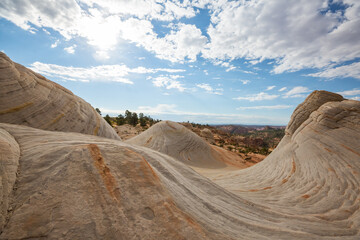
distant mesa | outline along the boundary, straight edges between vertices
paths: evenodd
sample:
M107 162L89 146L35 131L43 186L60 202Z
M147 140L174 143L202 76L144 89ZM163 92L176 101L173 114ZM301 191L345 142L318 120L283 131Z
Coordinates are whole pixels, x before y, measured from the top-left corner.
M0 52L0 122L23 125L41 129L66 132L76 132L115 139L120 139L112 127L108 125L105 121L94 109L91 105L73 94L72 92L56 83L49 80L39 74L32 71L19 64L12 62L4 53Z

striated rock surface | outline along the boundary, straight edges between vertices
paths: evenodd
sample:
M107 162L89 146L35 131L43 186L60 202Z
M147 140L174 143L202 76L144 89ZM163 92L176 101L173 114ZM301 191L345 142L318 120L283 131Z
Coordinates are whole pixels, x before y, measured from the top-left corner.
M2 179L0 185L2 201L0 207L3 219L0 223L1 230L0 239L112 239L206 239L210 236L216 236L216 232L209 234L207 229L198 224L192 217L177 206L173 197L162 182L174 182L175 188L179 187L178 179L171 174L178 174L176 170L172 170L167 162L176 161L166 156L148 149L144 150L139 147L135 147L125 144L120 141L75 133L66 133L40 130L23 126L7 124L0 124L0 149L9 142L8 148L0 156L0 168ZM150 160L152 165L156 166L160 169L155 169L149 164ZM13 175L18 172L16 183ZM161 174L168 175L164 178ZM8 174L4 175L5 170Z
M88 135L94 134L96 115L87 120L89 105L66 90L17 64L1 54L0 71L0 122L14 122L21 125L0 123L0 239L323 239L360 240L360 101L344 100L341 96L323 91L312 93L295 111L289 123L286 134L277 148L263 161L249 168L241 170L227 167L225 150L213 148L196 135L178 124L168 121L157 124L139 136L127 142L111 139L111 131L99 124L98 134L109 138ZM65 107L62 101L68 101L76 107ZM22 125L30 125L56 131L47 131ZM202 168L203 176L191 169ZM65 115L56 118L58 110ZM70 131L84 132L89 134L74 133ZM78 123L84 118L85 125Z
M166 154L173 157L186 164L197 167L218 168L226 166L223 161L216 160L211 146L200 137L180 124L170 121L161 121L142 133L126 141L128 143L147 147Z
M20 154L20 150L19 146L13 137L13 136L3 129L0 128L0 232L2 231L5 224L7 220L6 216L10 207L9 203L11 194L13 190L17 176Z
M50 132L18 125L0 124L1 133L0 142L9 142L9 150L1 155L0 164L6 159L19 169L8 171L18 173L12 192L2 199L7 199L8 205L0 239L46 238L55 239L280 239L359 239L360 235L360 142L355 140L360 137L360 101L345 100L340 102L327 102L313 112L295 131L293 135L286 135L277 149L265 160L249 168L225 173L214 180L218 185L194 171L180 161L151 149L114 140L75 133ZM2 201L1 209L6 208Z
M115 139L120 139L112 127L108 125L104 119L95 111L93 107L82 99L76 96L71 92L63 87L30 70L19 64L12 62L4 53L0 52L0 122L3 122L29 126L41 129L68 132L77 132L105 137Z
M303 107L303 112L310 112L309 117L296 128L292 127L292 134L285 135L278 147L263 161L247 169L233 171L226 174L210 177L219 185L241 197L247 199L253 203L263 206L268 210L287 215L293 219L299 221L298 230L316 234L308 239L318 239L323 238L356 239L360 237L360 140L360 102L352 100L334 101L320 100L325 103L312 112L307 108ZM315 108L307 102L312 98L307 98L301 106L309 106L311 110ZM298 115L294 113L290 123L295 123ZM303 223L307 221L306 226L300 227ZM332 94L326 93L325 98ZM291 223L285 224L288 228Z
M286 134L290 135L294 133L297 128L306 120L309 118L310 114L316 110L325 103L327 102L336 101L341 101L345 99L340 95L335 93L325 91L321 90L323 91L315 91L310 94L303 103L302 103L295 109L293 114L292 114L290 122L289 122L287 127L285 130Z

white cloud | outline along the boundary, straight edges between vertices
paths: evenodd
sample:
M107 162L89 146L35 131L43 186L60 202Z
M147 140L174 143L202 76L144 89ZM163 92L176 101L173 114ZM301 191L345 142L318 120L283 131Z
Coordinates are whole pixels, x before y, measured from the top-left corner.
M247 100L252 102L254 101L271 100L272 100L279 97L279 95L270 95L266 93L262 92L261 92L257 94L248 95L245 97L238 97L233 99L236 100Z
M40 29L47 29L59 33L67 40L75 38L84 38L88 44L94 47L94 57L101 59L109 58L112 51L121 43L130 42L155 54L158 58L176 62L196 61L199 56L221 64L228 71L238 68L228 63L236 59L244 59L251 64L256 64L268 59L272 60L275 73L312 68L322 69L322 71L311 75L317 77L360 77L358 63L337 67L345 62L360 59L360 47L359 35L360 27L360 2L356 0L331 1L317 0L304 0L294 1L282 0L272 1L262 0L230 1L222 0L214 1L204 0L184 1L134 0L130 1L122 0L69 0L55 1L50 4L46 1L2 0L0 7L0 17L7 19L23 29L33 33ZM198 7L209 9L211 20L205 36L196 25L180 23L183 18L192 18L198 14ZM153 24L154 20L164 21L168 32L157 33ZM346 9L339 8L335 13L333 8L328 5L342 3ZM242 71L246 73L257 74L250 71Z
M354 62L354 63L347 65L337 67L333 68L328 68L322 71L316 73L310 74L307 75L309 76L315 77L330 78L335 78L339 77L342 78L351 77L355 78L360 79L360 62Z
M298 87L295 87L290 90L283 95L283 98L291 98L306 97L305 93L308 93L312 91L310 90L306 87L300 86L296 86Z
M122 34L123 38L133 42L151 52L155 53L158 58L168 60L172 62L182 62L187 61L192 62L196 61L197 57L207 42L207 38L201 34L201 30L194 25L188 24L178 24L177 30L171 30L169 34L162 38L158 38L156 34L153 31L151 23L149 21L132 19L126 22L130 21L130 26L126 29L135 29L131 32L129 31Z
M285 91L287 88L288 87L284 87L280 89L277 91L281 92Z
M244 85L248 84L252 81L249 80L240 80Z
M306 0L293 1L283 0L274 1L260 0L250 0L248 1L219 1L214 4L222 4L218 7L212 6L217 9L212 13L211 20L212 24L208 27L208 34L211 40L203 51L203 57L210 59L218 59L223 60L230 59L245 58L251 63L257 63L267 59L276 59L273 72L280 73L287 71L295 71L307 68L321 68L330 66L334 63L339 63L360 58L359 23L360 2L355 0L336 1L336 3L342 2L347 4L347 9L334 12L329 8L331 1L315 0L310 1Z
M271 106L255 106L241 107L235 108L238 110L248 110L255 109L253 110L269 109L287 109L292 107L294 106L288 105L273 105Z
M230 65L230 67L226 69L226 72L232 71L236 69L236 67L232 65Z
M56 48L58 45L60 41L58 40L56 40L52 45L51 43L51 48Z
M197 87L205 90L206 92L206 93L218 95L223 95L223 89L221 88L217 88L215 89L208 84L206 83L202 83L200 84L196 84Z
M220 65L222 67L228 68L225 71L227 72L232 71L238 68L236 68L236 67L228 62L220 61L222 60L218 61L220 60L217 60L213 61L213 64L216 65Z
M116 14L124 16L130 15L135 16L142 19L146 18L164 21L172 21L183 17L188 18L195 16L195 11L190 5L188 1L184 1L181 3L178 1L167 1L145 0L135 0L131 1L127 0L121 0L117 1L109 0L80 0L91 7L100 6L107 12L111 14Z
M268 86L266 89L266 91L268 91L273 89L277 86L272 85L274 86Z
M186 89L182 83L175 79L182 78L183 78L183 76L177 75L161 75L157 77L150 77L147 79L152 79L152 82L155 87L162 87L166 89L176 89L181 92L182 92Z
M360 97L359 96L357 96L349 99L353 100L360 100Z
M339 94L345 96L352 96L360 94L360 89L351 89L353 90L349 90L341 92L336 92Z
M74 54L75 52L76 44L73 45L69 47L65 48L63 49L70 54Z
M82 37L86 39L87 43L95 47L96 51L95 57L101 59L109 58L109 54L122 39L135 43L138 46L142 46L147 50L156 54L157 57L175 62L184 61L195 61L198 55L208 40L195 25L178 23L165 37L161 38L153 31L152 19L166 21L170 21L184 17L189 18L195 16L195 12L188 1L181 3L177 1L172 2L168 1L161 3L155 0L123 1L101 0L82 0L78 1L68 0L57 1L51 4L44 1L20 1L4 0L0 6L0 16L12 22L23 29L33 32L37 30L36 28L48 28L58 32L67 40L78 37ZM66 48L72 53L74 48ZM31 28L32 24L35 28Z
M179 69L169 69L163 68L155 69L140 67L134 68L130 68L125 65L104 65L93 67L84 68L78 67L72 67L64 66L53 64L48 64L39 62L35 62L29 66L34 71L43 74L49 77L55 77L60 78L65 80L76 81L81 81L85 82L92 81L104 81L119 82L128 84L132 84L134 83L130 80L124 77L130 73L141 74L145 74L161 72L181 72L185 70Z

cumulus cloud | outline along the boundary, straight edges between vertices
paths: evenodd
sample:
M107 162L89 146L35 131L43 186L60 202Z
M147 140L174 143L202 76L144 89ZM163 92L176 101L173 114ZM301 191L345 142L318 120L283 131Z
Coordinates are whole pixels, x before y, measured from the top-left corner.
M251 102L256 101L268 100L272 100L279 97L279 95L272 95L262 92L260 92L260 93L248 95L246 97L242 97L232 98L235 100L246 100Z
M296 86L298 87L295 87L290 90L283 95L283 98L291 98L306 97L305 93L308 93L312 91L310 90L306 87L300 86Z
M45 1L18 1L4 0L0 5L0 16L12 22L23 29L30 31L35 31L32 25L38 28L45 27L57 31L67 40L77 37L82 37L86 39L87 43L97 48L95 57L104 59L109 58L109 52L119 43L120 39L126 40L144 48L149 51L154 53L157 57L175 62L182 61L195 61L198 55L208 40L195 25L179 23L174 26L170 32L163 37L159 37L153 30L152 19L164 21L171 21L185 17L187 18L195 16L195 11L188 1L181 3L177 1L168 1L161 3L155 0L151 0L127 1L123 0L117 1L107 0L103 1L95 0L83 0L79 1L63 0L49 4Z
M163 88L168 89L176 89L181 92L182 92L186 89L182 83L178 80L176 79L181 78L183 78L183 76L177 75L161 75L157 77L150 77L147 79L152 79L152 82L155 87Z
M280 109L287 109L293 107L292 105L274 105L270 106L253 106L239 107L235 109L240 110L260 110L265 109L269 110Z
M281 92L285 91L287 88L288 87L284 87L280 89L277 91Z
M80 1L91 7L101 6L102 9L111 14L118 14L124 16L130 15L139 18L145 18L164 21L172 21L183 17L190 18L195 16L195 11L188 1L183 1L182 3L179 1L167 1L145 0L120 0L116 1L110 0L82 0Z
M281 0L277 1L256 0L240 1L223 2L213 13L211 19L212 24L208 27L208 34L211 40L203 51L203 57L210 59L228 59L245 58L254 63L260 62L266 59L276 59L273 72L280 73L287 71L294 71L306 68L322 68L333 64L355 59L360 56L359 25L360 16L356 13L360 12L360 2L355 0L336 1L337 5L343 3L344 8L340 8L335 12L331 7L332 1L315 0L311 1L304 0L296 1Z
M223 89L221 88L217 88L215 89L208 84L206 83L202 83L200 84L196 84L197 87L205 90L206 92L206 93L218 95L223 95Z
M268 59L273 62L273 73L282 73L286 71L295 71L307 68L322 69L318 72L309 76L330 78L337 77L352 77L359 78L359 62L343 66L338 66L351 61L358 61L360 54L359 32L360 28L360 2L356 0L340 0L334 1L314 0L310 1L306 0L293 1L283 0L272 1L262 0L234 1L218 0L219 1L199 0L190 1L126 0L115 1L111 0L58 0L49 5L47 1L3 0L0 4L0 16L26 30L34 33L39 29L47 29L58 32L67 40L78 37L84 38L88 44L95 47L96 57L105 59L110 57L109 53L122 41L133 43L137 46L155 54L158 58L176 62L193 62L200 56L214 63L218 62L229 71L238 68L228 63L236 59L244 59L251 64L256 64ZM205 35L196 25L184 23L183 18L194 18L199 12L197 8L209 9L210 22ZM153 25L154 21L162 21L169 26L165 32L157 33ZM334 8L333 3L340 7Z
M143 74L162 72L181 72L185 70L179 69L172 69L160 68L156 69L140 67L134 68L130 68L125 65L104 65L93 67L84 68L80 67L63 66L54 64L50 64L38 62L35 62L29 66L34 71L43 74L49 77L55 77L60 78L64 80L77 81L87 82L92 81L96 81L119 82L129 84L133 84L133 82L125 77L130 73Z
M355 78L360 79L360 62L354 62L354 63L337 67L332 68L328 68L322 71L316 73L310 74L308 74L308 76L317 77L328 78L332 79L333 78L341 77L342 78L351 77Z

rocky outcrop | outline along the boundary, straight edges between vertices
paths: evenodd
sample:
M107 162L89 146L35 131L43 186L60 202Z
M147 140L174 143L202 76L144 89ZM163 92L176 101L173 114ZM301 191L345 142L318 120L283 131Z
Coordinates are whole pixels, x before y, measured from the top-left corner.
M294 133L297 128L306 120L309 118L310 114L316 110L325 103L328 102L337 101L341 101L345 99L340 95L335 93L324 91L314 91L307 97L305 101L298 106L297 107L291 117L291 119L285 131L287 133L286 134L290 135Z
M8 210L11 210L10 205L10 200L14 187L18 172L18 168L20 155L20 150L19 146L13 137L13 136L3 129L0 128L0 232L2 231L4 226L7 221Z
M206 128L202 129L200 132L200 136L204 138L205 140L211 144L215 143L214 137L212 131L210 129Z
M286 135L275 150L264 160L250 168L231 172L212 178L217 184L241 197L246 198L254 204L259 204L269 210L299 219L298 230L313 235L310 239L328 239L332 238L347 239L356 239L360 237L360 198L360 160L360 105L360 101L348 100L339 101L338 95L326 93L325 98L317 101L325 103L316 107L309 104L308 99L298 108L307 113L308 117L295 127L291 127L291 134ZM294 113L290 123L297 123L299 116ZM334 101L327 101L329 96L335 96ZM306 220L308 225L302 225Z
M100 136L115 139L120 139L111 126L95 111L93 107L82 99L76 96L71 92L63 87L30 70L19 64L12 62L4 53L0 52L0 122L24 125L42 129L67 132L76 132Z

